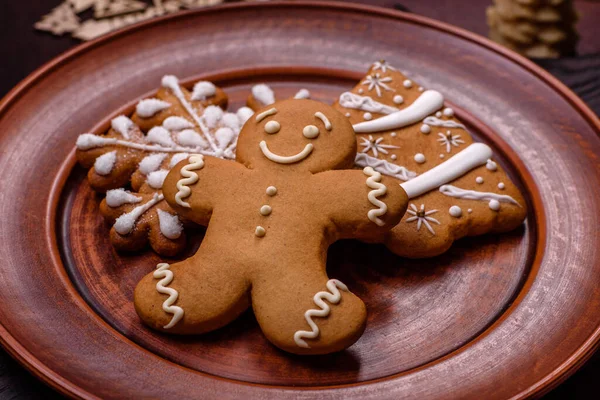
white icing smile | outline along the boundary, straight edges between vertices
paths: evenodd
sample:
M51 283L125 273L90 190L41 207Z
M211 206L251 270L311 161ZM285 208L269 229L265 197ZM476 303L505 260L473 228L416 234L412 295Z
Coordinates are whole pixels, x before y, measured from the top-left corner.
M309 156L315 147L310 143L306 145L302 151L292 156L281 156L274 153L269 150L266 141L262 140L259 145L264 156L268 159L274 162L282 164L290 164L298 162L303 160Z

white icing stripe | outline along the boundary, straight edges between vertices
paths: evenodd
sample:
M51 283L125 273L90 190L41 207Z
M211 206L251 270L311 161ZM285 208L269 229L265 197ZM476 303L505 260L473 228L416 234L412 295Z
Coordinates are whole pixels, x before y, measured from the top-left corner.
M451 120L442 120L438 118L433 116L429 116L423 120L423 123L428 124L426 125L441 127L450 128L454 128L467 129L464 125Z
M261 141L259 145L265 157L270 160L277 163L284 164L290 164L295 163L301 161L309 156L314 148L312 144L306 144L305 148L299 153L292 156L281 156L271 152L268 148L266 141Z
M99 175L104 176L109 175L113 170L116 163L117 157L117 151L111 151L100 156L95 160L94 167L95 172Z
M314 116L318 118L322 121L325 126L326 130L330 130L332 129L332 125L328 118L321 112L316 112Z
M305 312L305 318L311 329L311 331L304 331L300 330L294 333L294 341L299 347L306 348L311 348L304 339L314 339L318 337L320 332L318 327L313 320L314 317L327 317L330 313L330 306L323 300L326 300L335 305L339 303L341 299L341 294L338 288L344 291L348 291L347 286L340 281L335 279L331 279L325 284L329 292L324 291L316 293L313 299L314 303L321 309L311 309Z
M167 212L157 208L157 213L159 221L159 227L160 231L165 237L169 239L174 240L179 238L183 232L183 227L177 215L173 215Z
M133 204L141 202L142 198L134 195L128 192L123 189L115 189L107 191L106 196L106 203L109 207L114 208L118 207L124 204Z
M339 100L340 106L347 108L360 110L367 112L372 112L384 114L391 114L400 110L397 108L386 105L375 100L368 96L362 96L355 94L351 92L345 92L340 95Z
M511 203L521 207L521 206L515 199L510 196L506 195L502 195L490 192L481 192L472 190L462 189L455 186L449 185L444 185L439 188L439 191L445 195L456 198L463 199L484 201L495 200L499 202Z
M173 272L169 270L170 265L166 263L159 263L156 270L153 275L154 278L161 279L156 285L156 289L160 294L164 294L170 296L162 303L162 309L167 313L174 315L168 325L163 326L164 329L169 329L176 325L182 318L184 314L184 310L181 307L172 305L178 300L178 293L175 289L166 287L173 281L174 276Z
M199 179L197 174L193 171L202 169L204 166L204 159L202 155L192 155L187 160L191 163L181 167L180 174L183 178L178 181L176 185L178 191L175 196L176 203L187 208L191 208L190 204L182 200L182 198L186 198L190 196L191 190L188 186L196 183Z
M267 117L273 115L277 113L277 109L276 108L272 108L270 109L265 111L257 115L255 120L256 120L257 123L260 122Z
M427 171L415 178L400 184L406 192L409 198L413 198L437 188L460 177L472 169L481 165L485 164L492 155L492 151L489 146L482 143L474 143L469 146L446 161Z
M370 156L364 153L357 153L355 160L355 165L362 167L371 167L381 173L402 180L407 181L417 176L417 173L409 170L405 167L394 164L387 161Z
M373 222L379 226L384 226L385 222L379 218L387 212L387 205L382 201L377 198L384 195L387 193L387 187L381 183L381 173L377 172L371 167L365 167L362 172L369 177L366 181L367 186L372 189L368 194L368 200L378 209L373 209L368 212L368 218Z
M121 235L126 235L130 233L133 229L137 221L144 213L164 199L164 195L156 193L152 199L146 203L135 208L128 213L121 215L115 222L114 227L117 233Z
M375 120L359 123L353 126L356 133L371 133L401 128L415 123L423 119L432 113L442 108L444 99L441 93L433 90L427 90L420 95L411 105L401 110Z
M136 108L136 112L139 117L144 118L149 118L153 116L159 112L164 110L170 108L171 104L165 101L158 99L152 98L142 100L137 104Z

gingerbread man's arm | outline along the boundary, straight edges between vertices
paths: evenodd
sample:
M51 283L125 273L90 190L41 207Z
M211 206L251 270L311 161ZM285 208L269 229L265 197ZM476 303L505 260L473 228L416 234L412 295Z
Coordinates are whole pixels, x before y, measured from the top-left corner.
M187 219L204 226L208 225L214 207L218 201L219 197L227 195L227 186L239 180L240 172L247 169L237 162L196 154L190 156L173 167L163 183L163 193L167 202L177 213Z
M369 167L362 170L336 170L328 171L314 175L318 182L317 189L323 202L319 206L325 210L332 224L330 233L334 235L334 239L348 238L371 239L389 230L399 223L407 208L408 200L406 193L395 180L383 175Z

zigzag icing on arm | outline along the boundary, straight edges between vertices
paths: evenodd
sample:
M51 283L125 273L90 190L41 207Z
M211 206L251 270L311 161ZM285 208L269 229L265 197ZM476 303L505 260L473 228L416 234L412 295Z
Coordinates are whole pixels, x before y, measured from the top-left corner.
M176 325L183 317L184 311L181 307L172 305L178 300L178 293L175 289L166 287L173 281L174 276L173 272L169 270L170 265L166 263L159 263L156 270L153 275L154 278L161 279L156 285L156 289L160 294L164 294L170 296L162 303L162 309L167 313L174 315L168 325L163 326L164 329L169 329Z
M180 174L183 178L178 181L176 185L178 191L175 196L176 203L187 208L191 208L190 204L182 200L182 199L190 196L191 190L188 186L196 183L199 179L197 174L193 171L202 169L204 166L204 156L196 154L189 157L187 161L191 162L180 169Z
M294 333L294 341L299 347L306 348L311 348L304 339L314 339L318 337L320 332L318 327L313 320L314 317L327 317L330 313L330 306L323 300L326 300L335 305L341 301L341 294L338 288L344 291L348 291L347 286L340 281L335 279L332 279L327 282L326 286L329 292L322 291L314 295L313 302L321 309L311 309L305 312L305 318L311 329L311 331L306 331L300 330Z
M371 167L381 173L401 180L407 181L417 176L417 173L409 170L405 167L394 164L387 161L370 156L364 153L357 153L355 160L355 164L361 167Z
M379 226L385 225L385 222L379 218L387 212L387 205L377 197L387 194L387 187L381 183L381 173L377 172L371 167L365 167L362 172L369 177L366 181L367 186L372 189L368 194L368 200L378 209L373 209L368 212L368 218L373 222Z

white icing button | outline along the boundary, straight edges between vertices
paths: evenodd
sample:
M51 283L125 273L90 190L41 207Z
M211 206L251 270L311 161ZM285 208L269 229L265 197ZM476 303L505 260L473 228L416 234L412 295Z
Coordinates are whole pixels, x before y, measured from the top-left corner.
M261 226L257 226L255 231L255 235L258 237L264 237L266 233L266 230Z
M348 111L345 115L346 117L350 117L351 115Z
M498 185L498 188L501 190L505 189L505 184L502 182L501 181Z
M219 158L222 158L224 154L223 150L219 149L215 151L215 156Z
M462 216L462 210L460 207L456 206L451 206L449 210L449 214L453 217L458 218Z
M393 160L396 160L397 158L398 157L394 154L393 154L389 157Z
M472 213L473 210L469 208L467 211L468 213Z
M445 155L444 154L440 154L439 157L441 159L445 158Z
M272 210L272 208L268 205L263 205L260 210L260 214L264 216L267 216L271 214Z
M401 95L397 95L393 97L393 102L398 105L403 103L404 101L403 97Z
M491 171L496 171L497 169L497 164L493 161L490 159L488 159L486 164L486 168Z
M368 112L365 112L363 116L365 120L369 121L370 120L373 118L372 114Z
M425 124L423 124L420 129L421 133L425 134L429 134L431 131L431 127L429 125Z
M396 137L397 135L397 133L395 132L391 132L391 137Z
M476 183L481 184L485 181L484 180L482 177L478 176L477 178L476 176Z
M308 125L304 127L303 131L303 135L307 138L312 139L316 138L319 134L320 133L318 127L317 127L314 125Z
M411 88L412 86L412 81L411 81L407 79L403 82L403 86L406 88Z
M489 203L489 207L491 210L498 211L500 208L500 204L498 200L492 199Z
M277 188L273 186L269 186L266 190L266 194L269 196L275 196L277 193Z
M358 90L359 95L360 94L363 94L364 92L364 91L362 88Z
M271 121L267 122L264 128L265 132L271 134L273 134L278 133L281 127L280 123L276 121Z
M419 92L423 92L424 91L424 87L420 86L418 89Z
M443 110L443 115L444 115L448 117L452 117L454 115L454 111L453 109L448 107Z
M414 157L415 162L417 162L419 164L423 164L426 160L425 155L421 153L416 153Z
M438 111L439 112L435 112L437 113L435 114L437 118L441 118L442 116L442 112Z

